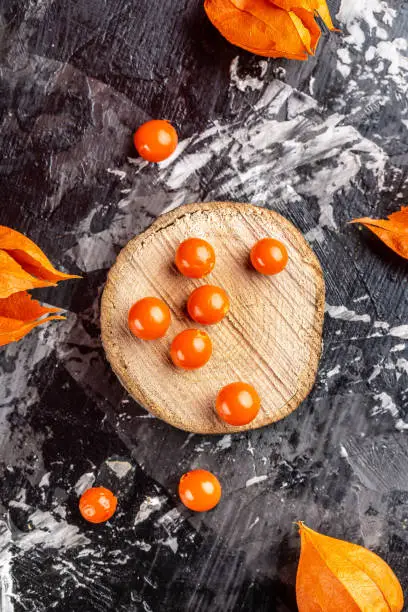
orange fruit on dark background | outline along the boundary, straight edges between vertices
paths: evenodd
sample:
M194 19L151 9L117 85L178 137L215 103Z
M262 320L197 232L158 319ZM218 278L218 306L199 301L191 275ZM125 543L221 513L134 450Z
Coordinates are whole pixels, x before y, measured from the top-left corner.
M178 136L174 127L167 120L150 120L139 127L136 131L133 136L135 148L141 157L150 162L159 162L165 160L175 151L178 143Z
M110 519L116 511L117 503L117 499L110 490L103 487L94 487L85 491L80 498L79 505L80 512L84 519L95 524L104 522Z
M181 477L179 485L179 495L182 502L188 509L198 512L208 511L214 508L220 500L222 491L219 480L209 471L201 469L197 469L186 473Z

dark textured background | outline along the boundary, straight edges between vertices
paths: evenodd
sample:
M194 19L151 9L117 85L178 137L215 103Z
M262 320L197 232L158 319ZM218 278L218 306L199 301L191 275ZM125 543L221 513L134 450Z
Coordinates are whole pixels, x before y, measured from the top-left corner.
M407 288L406 263L366 233L346 225L353 216L385 216L408 200L407 167L408 139L406 33L408 25L408 2L366 3L354 20L345 18L351 0L331 1L332 14L343 18L342 33L323 37L316 57L306 62L262 61L226 43L206 19L200 0L1 0L0 5L0 171L1 191L0 222L25 232L41 246L55 264L85 277L38 293L44 300L68 309L67 321L51 325L0 351L1 460L0 597L2 611L257 611L295 611L295 577L300 545L293 521L303 520L314 529L368 546L389 561L406 589L408 582L408 422ZM188 435L150 417L126 395L105 361L99 339L98 301L108 268L121 246L165 209L177 203L219 198L248 201L275 208L290 218L310 239L325 272L328 302L321 367L314 391L294 414L274 426L258 431L220 438ZM177 160L159 169L136 161L130 138L135 127L149 117L166 117L175 123L184 146ZM215 471L225 488L222 502L212 513L194 516L180 506L176 493L178 479L184 470L200 466ZM95 479L119 492L119 511L106 526L85 525L77 510L78 494Z

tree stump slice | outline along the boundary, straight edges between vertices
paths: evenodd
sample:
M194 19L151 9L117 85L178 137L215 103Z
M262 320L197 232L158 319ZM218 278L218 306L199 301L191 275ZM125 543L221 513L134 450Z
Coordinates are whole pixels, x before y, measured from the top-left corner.
M224 202L185 205L161 216L142 234L131 240L121 252L110 271L103 295L101 311L102 341L111 366L129 393L149 411L177 428L195 433L220 434L259 428L283 418L296 409L310 391L314 383L321 351L324 304L324 280L319 262L300 232L286 219L275 212L248 204ZM219 420L214 408L217 393L222 386L239 380L251 383L257 390L261 399L261 409L255 420L243 427L233 427ZM157 296L164 300L171 310L172 322L165 337L155 341L142 341L132 336L127 325L128 312L133 303L145 296ZM174 367L169 357L170 344L175 335L187 327L202 328L208 332L213 342L213 356L203 368L193 371L184 371ZM201 326L190 320L186 313L186 302L193 289L204 284L214 284L224 288L230 297L231 307L227 316L217 325ZM176 247L188 237L202 237L212 244L216 253L216 264L213 272L203 279L190 279L182 276L173 264ZM287 245L289 257L287 268L275 276L262 276L253 269L249 261L249 252L255 241L267 236L276 237Z

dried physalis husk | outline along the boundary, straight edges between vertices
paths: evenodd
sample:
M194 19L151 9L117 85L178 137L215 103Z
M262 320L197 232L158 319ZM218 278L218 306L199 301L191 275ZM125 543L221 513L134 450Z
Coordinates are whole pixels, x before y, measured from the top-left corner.
M19 340L36 327L52 320L60 320L66 318L56 313L61 309L43 306L28 294L27 290L56 285L58 281L78 278L78 276L64 273L57 270L38 246L31 240L16 230L0 225L0 347Z
M19 232L11 228L0 225L0 250L7 253L22 270L26 273L27 277L34 277L42 281L41 285L35 283L30 287L24 287L24 289L36 288L40 286L47 286L54 285L59 281L80 278L76 275L72 275L61 272L57 270L39 247L31 240ZM2 295L1 297L7 297Z
M66 317L57 314L61 309L41 305L38 301L33 299L26 291L21 291L13 294L6 298L0 298L0 346L18 341L36 327L52 320L61 320Z
M327 5L325 0L279 0L275 2L271 0L205 0L204 7L209 18L222 35L232 43L253 53L269 57L285 57L289 59L306 60L309 54L314 54L321 34L320 28L315 18L320 17L329 29L334 30Z
M408 259L408 207L402 207L399 211L395 212L388 216L388 219L373 219L366 217L352 220L352 223L360 223L370 230L391 249L403 258Z
M302 523L298 523L301 539L301 553L298 568L296 584L296 593L299 612L340 612L401 612L404 605L403 593L399 581L391 569L379 556L360 546L317 533Z

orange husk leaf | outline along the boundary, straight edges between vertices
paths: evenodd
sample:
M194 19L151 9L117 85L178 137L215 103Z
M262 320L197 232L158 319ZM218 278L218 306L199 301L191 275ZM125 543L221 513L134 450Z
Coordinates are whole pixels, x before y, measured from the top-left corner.
M301 550L296 583L296 593L299 612L317 612L321 610L328 612L337 612L341 610L349 612L401 612L404 605L403 593L399 581L391 569L380 557L363 547L317 533L300 522L298 523L301 539Z
M19 340L29 333L34 328L47 322L54 320L63 320L66 318L58 315L54 315L49 317L27 322L22 320L9 318L0 316L0 347Z
M408 260L408 207L402 207L400 211L395 212L388 216L388 219L372 219L368 217L355 219L350 223L360 223L372 232L383 242L396 253L402 257Z
M296 28L307 51L310 55L314 55L321 35L320 27L318 25L313 15L302 9L297 9L299 10L287 12Z
M308 12L311 16L318 15L329 29L333 31L338 31L334 26L332 21L326 0L269 0L269 2L287 11L291 11L295 12L300 9Z
M297 15L291 17L288 12L273 5L267 0L205 0L204 7L209 18L213 24L229 42L256 54L269 57L285 57L291 59L306 60L308 55L308 48L312 47L312 37L301 19L296 19Z
M31 240L19 232L5 226L0 226L0 249L7 252L26 272L40 279L50 281L47 285L54 284L59 281L75 278L79 278L79 276L66 274L59 271L55 268L40 248Z
M25 322L30 322L52 313L56 313L60 311L60 309L52 307L47 307L42 305L36 300L31 297L32 296L25 291L15 293L4 299L0 299L0 317L18 320Z
M45 287L56 284L52 282L35 278L20 266L9 254L9 253L0 249L0 299L8 297L14 293L30 289Z

